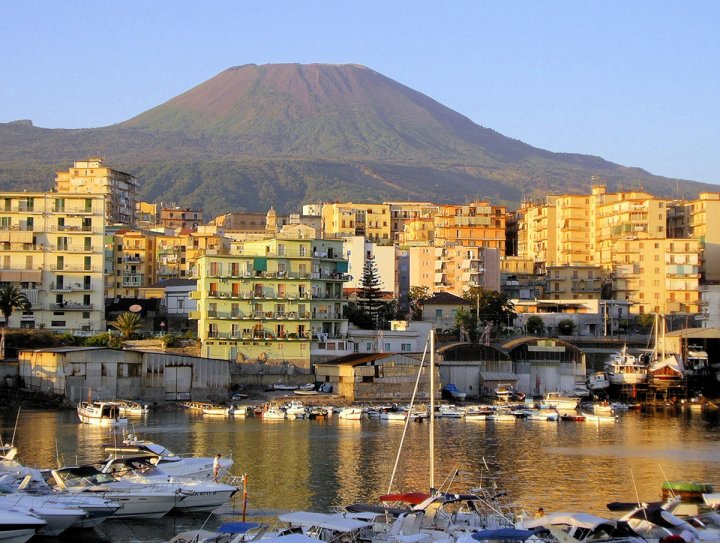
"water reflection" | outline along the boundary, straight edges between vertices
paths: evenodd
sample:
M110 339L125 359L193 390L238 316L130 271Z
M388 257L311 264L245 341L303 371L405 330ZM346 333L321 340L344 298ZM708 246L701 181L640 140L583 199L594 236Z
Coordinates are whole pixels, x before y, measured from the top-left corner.
M705 417L680 411L660 410L654 413L628 413L616 424L526 421L500 422L441 419L436 422L436 484L458 469L452 488L459 491L496 480L511 497L531 512L541 505L547 510L580 510L607 516L606 503L617 500L635 501L636 493L643 500L658 499L664 474L670 479L699 480L720 483L720 457L717 451L720 432L716 415ZM178 410L157 411L132 423L128 429L177 451L212 457L217 451L234 455L236 474L248 473L250 506L255 513L263 515L295 509L325 510L352 502L375 499L386 491L404 426L377 420L263 421L258 419L208 418ZM16 438L22 461L30 465L45 467L63 463L95 462L104 457L102 446L119 439L111 430L79 424L74 411L52 412L22 412ZM393 490L416 490L428 487L428 424L410 424ZM15 424L15 414L2 414L2 435L7 442ZM166 530L189 521L175 518Z

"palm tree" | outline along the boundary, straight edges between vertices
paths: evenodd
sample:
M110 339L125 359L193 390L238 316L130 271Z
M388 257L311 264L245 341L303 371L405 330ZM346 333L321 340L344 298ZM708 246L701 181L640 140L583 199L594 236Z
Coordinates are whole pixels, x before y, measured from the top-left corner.
M118 316L115 321L108 323L113 327L120 332L122 339L129 339L131 335L141 328L140 316L137 313L125 312Z
M9 319L14 309L19 309L25 311L30 309L31 304L24 293L15 285L6 285L0 289L0 311L3 315L5 319L5 325L9 324Z

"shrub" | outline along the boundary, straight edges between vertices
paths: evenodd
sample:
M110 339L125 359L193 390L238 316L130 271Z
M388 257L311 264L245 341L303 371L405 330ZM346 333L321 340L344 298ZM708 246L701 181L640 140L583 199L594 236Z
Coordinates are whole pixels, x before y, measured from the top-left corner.
M540 334L544 332L545 326L543 321L541 317L537 316L532 316L527 319L526 326L527 333L534 334Z
M564 319L559 321L557 327L558 325L558 331L560 335L573 335L576 326L574 321L571 319Z

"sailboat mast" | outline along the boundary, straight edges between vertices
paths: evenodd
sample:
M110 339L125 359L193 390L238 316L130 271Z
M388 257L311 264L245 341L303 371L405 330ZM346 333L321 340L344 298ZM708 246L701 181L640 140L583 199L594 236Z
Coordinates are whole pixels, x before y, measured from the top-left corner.
M433 494L435 490L434 471L434 420L435 406L434 391L435 385L434 381L435 359L435 330L433 327L430 332L430 393L429 434L429 470L430 490Z

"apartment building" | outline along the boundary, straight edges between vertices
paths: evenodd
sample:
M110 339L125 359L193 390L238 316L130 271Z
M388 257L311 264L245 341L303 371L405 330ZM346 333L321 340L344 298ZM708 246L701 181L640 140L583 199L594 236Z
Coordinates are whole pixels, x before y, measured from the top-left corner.
M486 202L476 201L469 204L459 205L440 205L434 219L434 242L436 246L451 245L460 245L466 247L476 247L498 249L501 254L505 255L505 230L506 210L505 206L494 206Z
M544 294L544 299L567 300L590 299L600 300L603 282L603 271L600 266L588 265L561 265L557 266L548 266L546 270Z
M341 203L323 204L321 213L324 238L333 238L353 236L364 236L371 242L388 244L392 242L390 204L351 203Z
M477 286L492 290L500 291L500 250L496 248L468 247L456 245L448 245L441 247L435 247L434 268L434 282L432 292L447 292L460 296L471 287Z
M701 275L703 281L711 283L720 281L720 192L705 192L699 194L697 199L684 202L673 202L668 210L668 236L675 238L687 238L697 240L699 244Z
M198 209L174 207L170 208L162 208L160 211L160 225L165 228L176 229L194 229L203 224L203 209Z
M676 314L694 314L700 312L701 300L699 289L699 242L695 239L635 238L618 240L613 246L610 257L612 262L613 299L632 302L631 312L635 314L651 313Z
M437 212L438 206L434 204L426 202L386 202L390 209L391 225L391 233L393 241L399 242L402 234L404 233L407 225L414 221L421 219L432 220L432 218Z
M106 204L106 196L98 194L79 194L28 192L0 193L0 283L16 285L23 291L32 305L31 309L24 313L15 312L5 324L12 327L43 328L55 331L82 334L98 333L105 330L104 305L104 235Z
M66 171L56 172L56 191L61 194L102 194L106 196L105 203L105 218L107 224L123 224L131 226L135 225L136 198L138 187L137 179L131 174L115 170L105 165L101 158L90 158L86 160L74 162L73 167Z
M124 230L120 229L114 234L113 249L114 277L108 289L107 298L119 297L128 298L140 298L140 289L153 284L157 281L157 261L156 257L157 235L152 232L136 230Z
M317 351L325 351L330 339L338 339L332 345L340 351L346 350L347 321L343 317L346 300L343 294L343 284L347 279L348 262L343 257L342 240L276 238L264 240L233 242L228 255L205 255L198 260L198 288L195 294L198 310L189 317L197 320L203 356L241 361L289 362L308 369Z

